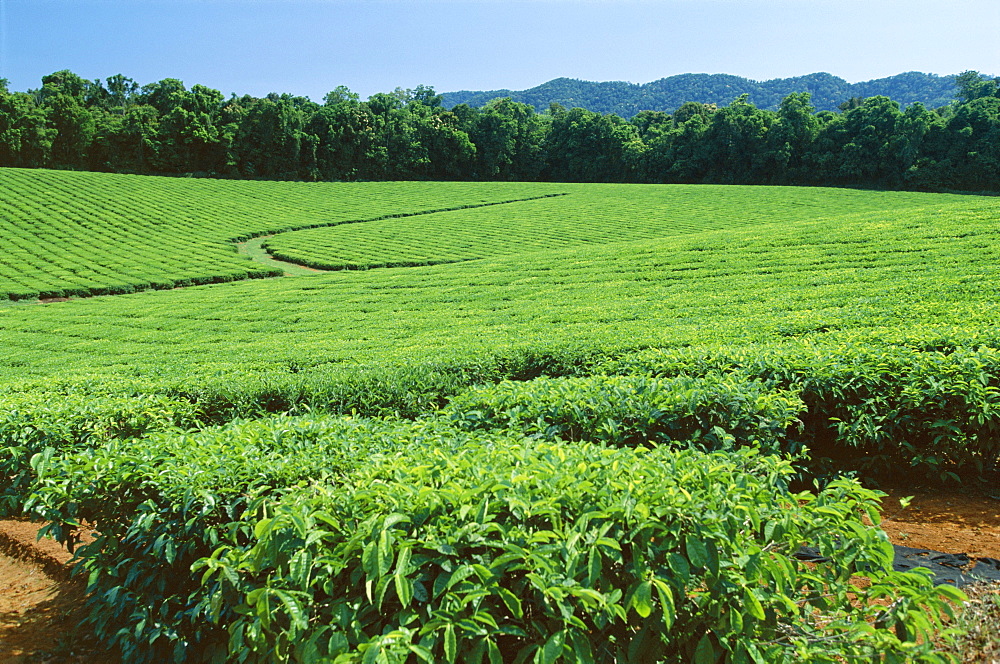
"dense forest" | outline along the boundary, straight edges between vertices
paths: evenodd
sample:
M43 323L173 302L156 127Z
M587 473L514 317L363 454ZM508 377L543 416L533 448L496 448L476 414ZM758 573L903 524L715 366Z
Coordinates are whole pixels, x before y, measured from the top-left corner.
M935 110L917 102L904 107L887 96L850 97L835 111L816 111L810 92L789 92L774 110L760 109L744 94L724 106L688 101L671 113L644 110L631 118L554 104L542 114L529 105L502 97L477 108L462 103L448 110L431 87L374 94L366 102L342 86L326 95L321 103L286 94L225 98L218 90L168 79L142 86L121 74L91 82L65 70L43 77L41 89L12 93L0 79L0 166L37 167L135 173L306 180L520 180L828 185L929 190L1000 191L1000 83L971 70L955 77L955 100Z
M538 113L547 110L552 102L568 107L580 107L600 113L613 113L629 119L645 109L673 112L686 102L693 101L724 106L747 93L749 102L762 109L778 110L784 97L797 92L809 92L816 110L838 110L841 103L853 97L887 96L905 106L918 102L935 109L953 100L956 87L956 76L941 76L916 72L908 72L889 77L852 84L828 73L816 73L798 77L760 81L724 74L682 74L643 84L634 84L620 81L596 82L559 78L526 90L468 91L442 93L443 104L449 108L462 103L479 108L495 98L506 97L533 106Z

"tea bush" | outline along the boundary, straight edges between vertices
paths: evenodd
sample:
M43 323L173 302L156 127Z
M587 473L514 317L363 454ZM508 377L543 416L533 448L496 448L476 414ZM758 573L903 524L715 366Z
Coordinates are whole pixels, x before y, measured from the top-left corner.
M505 429L552 439L599 441L614 445L660 444L673 442L696 445L707 450L730 448L735 444L753 444L774 452L789 451L804 405L793 392L773 390L759 381L746 381L732 375L711 374L699 377L681 376L657 378L638 375L537 379L527 382L507 382L462 393L452 399L446 411L462 427L473 429Z
M20 514L24 501L35 485L36 475L34 467L45 459L51 459L81 450L99 447L113 440L138 438L150 432L190 427L196 423L195 410L190 402L156 394L130 396L92 395L81 391L67 394L53 393L12 393L0 398L0 517Z
M982 342L973 346L950 344L944 349L853 342L834 345L805 344L766 348L731 348L712 353L701 351L646 351L607 362L600 370L616 373L647 372L660 376L693 375L713 376L722 370L752 384L756 381L797 394L805 405L801 439L809 445L815 457L826 457L844 467L859 469L869 475L904 474L915 468L936 480L958 480L959 474L975 475L1000 458L1000 349Z
M28 507L53 521L52 532L63 535L82 520L97 524L101 537L80 550L82 568L90 572L91 622L104 641L120 648L129 662L191 662L616 661L833 661L837 657L882 657L886 661L937 661L925 639L958 593L933 587L924 575L889 572L892 549L879 529L861 524L862 515L877 520L877 494L842 480L815 494L788 491L791 462L750 448L720 453L554 441L457 430L444 419L414 422L352 418L275 417L182 435L154 434L143 440L125 440L37 464L41 482ZM806 543L816 545L837 564L812 566L790 556ZM856 571L873 579L871 587L860 591L848 582ZM883 596L895 600L888 609L872 601Z

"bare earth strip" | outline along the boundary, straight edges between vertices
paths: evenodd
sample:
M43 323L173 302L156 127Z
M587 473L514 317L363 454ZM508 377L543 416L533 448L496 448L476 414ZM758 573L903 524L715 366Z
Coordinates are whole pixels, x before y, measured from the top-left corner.
M55 662L77 664L113 664L121 660L98 647L92 637L77 627L84 614L85 580L71 576L70 554L53 540L35 538L40 524L19 520L2 520L0 524L0 663L19 664Z

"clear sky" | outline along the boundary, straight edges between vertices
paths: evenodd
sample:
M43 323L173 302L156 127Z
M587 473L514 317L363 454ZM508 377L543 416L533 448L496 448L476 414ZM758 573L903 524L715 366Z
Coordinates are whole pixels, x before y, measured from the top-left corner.
M762 80L826 71L854 83L908 71L951 74L971 69L1000 76L1000 0L0 0L0 77L9 79L12 91L39 87L43 75L66 68L90 80L121 73L143 84L171 77L240 95L285 92L318 100L340 84L363 96L426 84L441 92L460 90L526 89L560 76L594 81L621 80L642 83L681 73L727 73Z

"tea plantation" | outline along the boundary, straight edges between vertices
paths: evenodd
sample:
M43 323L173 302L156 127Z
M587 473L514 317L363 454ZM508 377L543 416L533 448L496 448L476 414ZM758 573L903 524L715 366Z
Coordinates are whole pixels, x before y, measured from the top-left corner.
M236 182L0 169L1 284L10 301L0 304L0 513L43 517L51 534L72 544L79 523L95 524L100 537L79 549L81 570L89 575L92 629L128 662L947 662L930 640L962 594L916 573L891 572L891 546L872 522L879 494L842 474L974 483L997 463L1000 446L1000 332L996 303L1000 277L1000 199L983 197L805 188L541 184ZM275 255L334 271L261 279L279 273L236 253L233 242L269 235L263 244ZM837 563L810 565L791 555L809 543ZM131 293L38 303L38 296ZM855 573L872 580L864 590L849 583Z
M147 177L80 172L57 173L40 170L0 169L0 231L4 240L4 255L0 264L0 299L31 299L81 295L120 294L143 290L280 275L237 255L233 242L281 231L461 207L487 205L559 192L553 185L494 183L479 185L456 183L443 186L427 183L310 184L291 182L212 181L186 178Z

